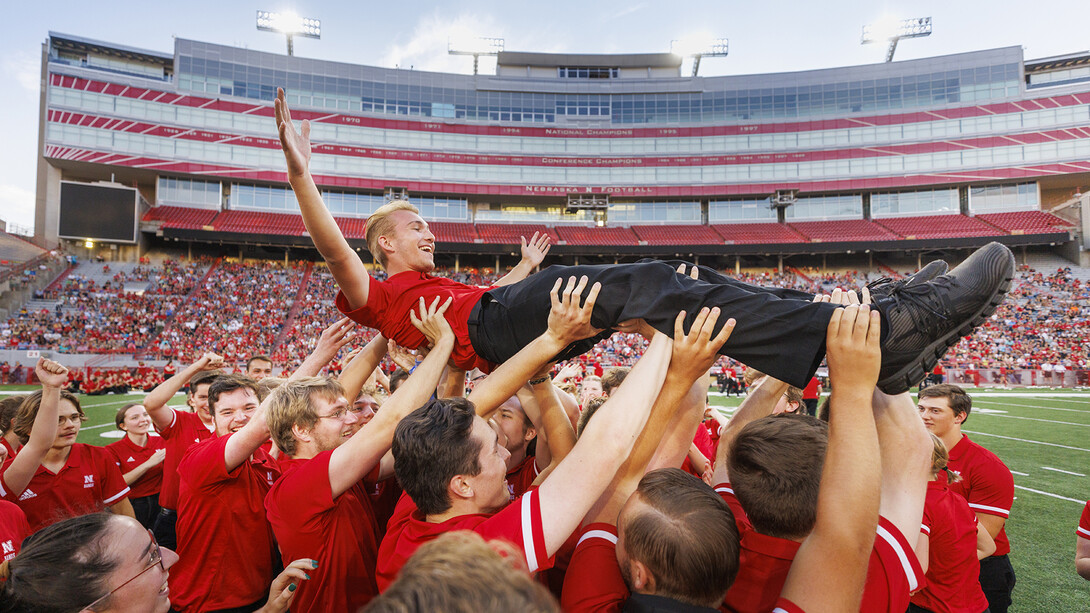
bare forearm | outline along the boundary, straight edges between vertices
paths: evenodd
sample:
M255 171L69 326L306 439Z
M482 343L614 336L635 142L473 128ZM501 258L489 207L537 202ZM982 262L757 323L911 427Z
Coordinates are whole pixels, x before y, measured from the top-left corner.
M442 337L410 376L384 404L375 419L380 419L385 414L397 421L425 403L434 392L454 346L454 336Z
M827 452L818 499L817 525L834 524L842 529L840 533L850 530L862 541L872 540L878 519L881 482L881 463L874 461L880 458L877 431L872 416L870 390L846 389L841 392L834 391L830 400L830 420Z
M501 365L492 373L477 385L467 398L475 404L477 415L487 415L510 397L545 364L567 345L547 332L537 338Z
M195 375L203 370L202 365L192 364L154 388L145 399L144 404L146 409L156 422L157 427L169 425L169 418L166 424L160 424L156 416L157 411L162 414L162 410L189 381Z
M729 450L733 440L744 426L753 421L770 415L774 409L778 400L785 392L788 387L786 383L770 377L767 377L758 384L752 387L748 394L732 417L721 430L717 454L714 462L715 482L722 483L730 481L727 466Z
M315 246L322 256L353 309L360 308L366 305L368 286L368 273L359 258L348 244L336 222L324 204L320 193L310 173L288 177L296 196L305 226Z
M523 280L532 272L533 268L532 264L525 260L522 260L507 274L494 283L497 286L504 286L513 284Z
M345 389L345 397L353 401L358 396L363 384L380 363L387 350L388 344L385 338L380 335L374 338L345 368L340 376L339 381Z
M695 469L702 472L707 460L692 442L703 412L705 393L701 379L690 383L688 388L681 388L687 381L681 380L671 385L671 377L668 372L666 382L655 405L663 401L668 414L668 421L658 435L657 449L652 449L653 455L649 457L647 470L680 466L688 452ZM695 459L692 454L694 450L700 457ZM697 465L698 460L704 461Z
M124 480L127 485L131 485L144 476L156 463L148 464L150 463L145 462L132 470L122 475Z
M576 437L570 421L562 406L551 381L547 380L543 383L531 386L534 398L540 408L541 413L539 418L550 457L550 464L557 464L565 458L576 443Z

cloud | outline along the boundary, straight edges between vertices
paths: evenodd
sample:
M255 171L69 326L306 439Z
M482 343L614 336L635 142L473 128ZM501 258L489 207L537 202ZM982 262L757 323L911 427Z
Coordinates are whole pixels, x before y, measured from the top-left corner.
M41 63L40 56L34 55L24 52L17 52L7 55L2 61L3 80L9 82L13 80L22 88L36 95L39 93L41 78Z
M34 227L35 195L33 191L15 185L5 184L0 184L0 219L26 227Z
M622 9L608 18L610 19L618 19L642 10L647 6L647 2L640 2L640 3L629 6Z
M380 65L387 67L413 68L419 70L459 73L468 73L472 71L472 59L465 56L453 56L448 54L448 41L453 41L457 47L459 41L467 41L482 37L502 37L503 33L497 23L490 16L470 15L460 15L452 19L443 15L437 10L420 19L408 40L403 43L391 45L380 61Z

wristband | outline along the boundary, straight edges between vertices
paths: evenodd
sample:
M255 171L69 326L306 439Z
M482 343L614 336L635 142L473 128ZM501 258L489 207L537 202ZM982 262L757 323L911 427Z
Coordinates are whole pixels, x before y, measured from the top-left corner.
M543 376L543 377L532 379L528 382L531 386L540 384L550 380L550 376Z

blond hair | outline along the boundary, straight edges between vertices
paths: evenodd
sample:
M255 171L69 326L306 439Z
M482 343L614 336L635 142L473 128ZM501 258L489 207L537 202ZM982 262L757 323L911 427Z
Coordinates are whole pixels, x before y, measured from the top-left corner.
M929 432L933 445L931 473L933 477L937 476L940 471L947 471L947 479L949 483L954 483L960 481L961 477L955 472L947 470L948 463L949 459L948 451L942 440L934 434Z
M332 401L344 395L344 387L335 379L324 377L304 377L296 380L287 382L273 390L267 401L266 416L267 423L271 436L278 448L288 455L294 455L296 451L296 442L292 430L295 425L308 429L313 427L318 422L319 417L311 402L312 396L317 395Z
M257 393L259 402L263 402L272 392L274 390L284 384L287 380L286 378L269 376L258 381L257 386Z
M389 235L394 229L394 223L388 218L394 211L406 210L419 215L419 210L407 200L392 200L380 207L369 216L366 225L366 239L368 249L375 261L385 268L387 262L387 258L378 242L380 237Z

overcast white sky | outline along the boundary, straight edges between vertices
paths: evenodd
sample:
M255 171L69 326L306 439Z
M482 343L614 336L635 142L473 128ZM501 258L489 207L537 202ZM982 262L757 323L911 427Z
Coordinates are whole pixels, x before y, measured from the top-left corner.
M705 59L700 67L702 76L789 71L882 62L885 46L859 44L862 25L885 18L934 17L934 33L930 38L902 41L896 59L908 59L1013 45L1023 45L1028 60L1090 49L1090 0L983 1L831 0L749 2L689 0L681 2L590 0L439 2L388 2L320 0L193 0L171 3L154 0L106 0L102 2L48 1L8 3L5 32L0 41L0 106L3 116L4 147L0 149L0 218L26 226L33 225L41 48L49 30L154 50L173 52L173 36L284 53L283 36L255 30L255 10L289 10L322 20L322 40L296 40L295 55L387 67L412 66L417 69L470 73L472 58L446 55L447 38L465 36L504 37L507 50L554 52L615 53L669 51L670 41L692 35L729 38L730 57ZM495 64L482 60L481 72L491 72Z

